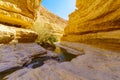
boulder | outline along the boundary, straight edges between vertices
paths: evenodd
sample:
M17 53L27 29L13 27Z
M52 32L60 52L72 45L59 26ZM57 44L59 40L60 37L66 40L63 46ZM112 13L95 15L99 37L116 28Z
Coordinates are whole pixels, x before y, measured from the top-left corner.
M44 64L43 66L33 69L26 68L16 71L13 73L5 77L6 80L31 80L29 79L36 80L120 80L120 54L118 53L104 50L92 47L87 45L81 44L83 47L80 48L84 48L85 55L78 56L78 57L69 62L57 63L58 62L49 61L49 62Z
M47 51L43 48L37 44L35 43L18 43L16 44L0 45L0 73L5 71L8 70L13 69L11 68L21 67L26 63L30 62L33 58L38 57L38 56L46 54Z
M73 13L69 15L69 19L67 27L65 29L65 33L63 37L62 36L62 41L79 42L84 43L88 43L90 44L94 42L98 43L98 44L103 42L107 44L112 43L120 43L120 11L120 0L113 1L107 0L77 0L76 4L77 8ZM103 47L105 46L100 46Z
M25 43L35 42L36 38L37 40L38 34L37 33L33 31L28 29L18 28L12 26L8 26L6 25L0 24L0 34L1 32L0 39L0 43L6 43L4 44L12 42L10 43L14 42Z
M15 25L20 26L27 28L31 26L34 21L36 17L36 11L37 7L39 7L41 0L26 0L22 1L14 0L1 0L0 3L0 22L11 25Z

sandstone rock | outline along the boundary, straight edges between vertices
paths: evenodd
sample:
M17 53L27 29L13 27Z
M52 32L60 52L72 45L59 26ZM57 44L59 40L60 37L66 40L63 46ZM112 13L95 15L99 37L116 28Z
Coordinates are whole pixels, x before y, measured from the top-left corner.
M119 25L120 17L120 0L113 1L103 0L77 0L76 4L77 8L76 11L71 14L70 13L70 18L68 24L68 25L65 29L65 33L62 39L64 41L81 42L86 42L90 40L92 41L88 43L90 43L93 42L97 40L99 40L98 44L99 43L103 43L101 42L104 41L114 43L119 43L120 37L120 23Z
M68 42L60 42L62 43L57 43L55 44L56 46L66 50L69 54L72 54L78 56L84 54L84 53L83 49L78 48L77 50L77 46L75 49L75 45L73 48L73 45L69 44L63 44Z
M12 44L4 45L0 45L0 73L12 68L19 67L23 66L24 64L30 61L31 61L31 59L35 58L33 57L38 57L40 55L44 55L46 52L46 50L35 43L20 43L16 44Z
M25 68L21 70L15 72L5 77L8 80L31 80L29 79L36 80L120 80L120 55L119 53L107 51L92 47L82 44L81 44L84 49L85 54L74 59L70 62L56 63L57 62L47 63L41 67L35 69L31 69Z
M37 32L38 34L42 34L42 36L44 32L45 34L45 31L50 32L48 33L54 35L56 39L60 40L60 38L63 34L65 26L67 25L67 21L52 13L42 6L40 6L38 12L39 10L35 24L31 27L32 29L33 30ZM41 32L44 31L43 33Z
M5 27L4 26L0 24L0 43L8 43L14 39L14 32L13 32L9 29L11 28Z
M53 57L57 57L58 55L58 54L52 51L48 50L47 49L47 54L45 56Z
M67 24L67 21L58 16L53 13L49 11L45 8L42 6L39 7L39 11L40 13L38 15L38 19L42 19L45 20L44 25L45 27L51 30L52 30L52 31L54 35L57 34L55 35L59 34L58 35L62 34L64 29Z
M8 26L0 24L0 35L1 33L0 38L0 43L4 43L15 42L25 43L26 41L26 43L35 42L36 38L37 40L38 34L37 33L31 30L27 29L17 28L10 26Z
M11 28L16 31L15 37L15 41L16 40L21 43L22 41L22 43L26 43L35 42L36 38L37 40L38 34L37 33L31 30L24 29L20 28Z
M5 23L12 25L16 25L24 27L30 27L31 25L34 21L36 17L36 8L40 6L39 5L41 1L42 0L26 0L22 1L14 0L1 0L0 3L0 22Z

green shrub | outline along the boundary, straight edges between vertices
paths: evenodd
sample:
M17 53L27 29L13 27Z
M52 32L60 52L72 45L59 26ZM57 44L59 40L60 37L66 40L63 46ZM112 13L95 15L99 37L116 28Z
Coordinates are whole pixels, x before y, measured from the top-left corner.
M36 22L32 27L32 30L36 31L38 33L38 37L36 41L37 43L41 44L45 43L43 44L47 43L45 44L49 44L53 45L55 41L56 43L58 41L55 35L52 34L52 30L49 29L44 26L44 23L43 23L39 21L40 22Z

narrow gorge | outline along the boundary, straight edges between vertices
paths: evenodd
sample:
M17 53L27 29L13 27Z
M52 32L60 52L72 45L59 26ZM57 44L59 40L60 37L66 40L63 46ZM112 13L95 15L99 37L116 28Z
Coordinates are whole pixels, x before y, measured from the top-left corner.
M42 0L0 0L0 34L1 32L0 39L0 80L120 80L120 0L76 0L76 10L69 15L69 20L67 21L63 19L49 11L41 5Z

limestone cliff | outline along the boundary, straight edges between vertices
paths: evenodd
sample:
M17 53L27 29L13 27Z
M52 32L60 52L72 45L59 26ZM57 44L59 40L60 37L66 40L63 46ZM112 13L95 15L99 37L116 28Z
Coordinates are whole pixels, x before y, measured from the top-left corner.
M31 25L34 21L36 17L36 8L39 7L40 1L42 0L0 0L0 22L7 24L20 26L25 27L27 27L31 26Z
M49 34L51 34L57 37L57 38L61 38L59 37L62 36L65 25L66 27L67 21L48 11L48 10L41 6L40 5L41 0L26 0L22 1L16 0L1 0L0 3L0 29L4 29L3 28L4 25L5 29L3 31L1 30L0 31L3 35L1 35L0 42L1 43L8 43L15 39L19 42L34 42L37 37L37 33L36 32L40 33L40 32L43 34L38 36L43 39L42 37L42 36L46 36L49 36L47 35L43 35L45 32L45 31ZM31 28L32 26L32 30L37 31L35 32L31 31L25 29L17 28L13 28L14 25L14 27ZM12 34L15 37L11 37ZM42 30L45 29L45 28L48 30ZM12 31L11 28L8 27L12 27ZM18 37L16 38L16 36L20 36ZM34 21L35 23L33 26ZM35 21L36 19L36 23ZM9 28L10 30L8 30ZM9 31L9 33L7 32Z
M111 43L119 43L120 41L120 0L115 0L117 1L111 0L77 0L76 3L77 9L73 13L69 15L69 21L67 27L65 29L65 33L63 37L62 36L62 41L66 41L79 42L91 43L96 42L96 46L99 43L103 42L106 43L106 42Z
M51 34L55 36L56 36L57 39L61 39L59 38L63 35L64 29L67 23L67 21L63 19L49 11L41 5L39 8L39 9L36 22L35 23L33 26L32 28L31 26L32 30L33 30L37 32L39 33L37 34L41 34L43 32L41 31L45 31L43 33L47 32L46 31L50 32L48 33ZM44 30L45 29L47 30Z
M22 29L25 28L30 28L33 24L35 21L37 17L37 10L40 4L41 0L22 0L24 1L20 0L0 0L0 35L1 33L0 38L0 44L3 43L17 42L24 43L22 42L26 43L30 43L35 41L38 36L38 34L36 32L32 31L29 29ZM22 28L17 28L17 27L21 27Z

